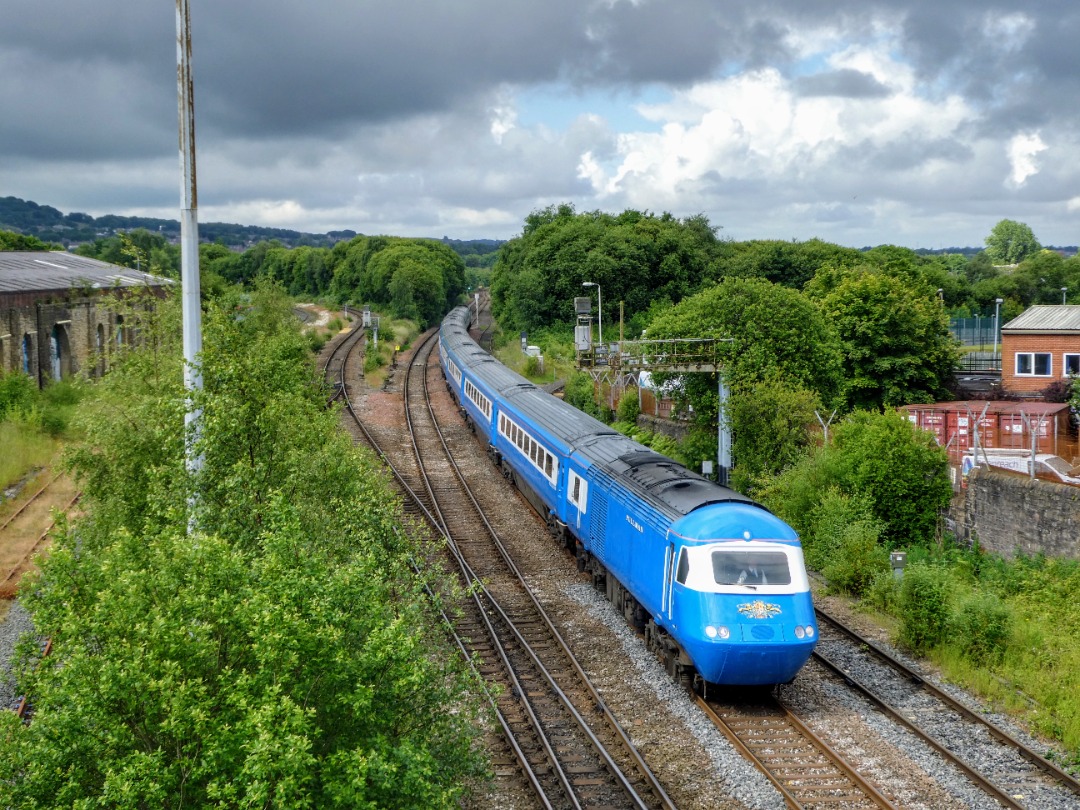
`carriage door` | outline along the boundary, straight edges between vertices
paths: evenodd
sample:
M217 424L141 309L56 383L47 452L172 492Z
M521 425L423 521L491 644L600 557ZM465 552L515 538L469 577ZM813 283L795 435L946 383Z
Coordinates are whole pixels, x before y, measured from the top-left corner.
M673 584L675 567L675 547L674 543L669 543L665 556L663 592L661 610L669 620L672 618Z

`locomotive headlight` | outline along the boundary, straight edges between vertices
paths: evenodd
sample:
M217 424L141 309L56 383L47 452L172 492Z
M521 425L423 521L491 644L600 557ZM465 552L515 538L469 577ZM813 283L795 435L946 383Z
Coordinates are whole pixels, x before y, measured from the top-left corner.
M803 639L806 634L804 628L801 626L796 626L794 630L795 636L799 639Z
M718 632L716 628L710 625L705 627L705 635L711 639L717 638Z
M815 630L813 626L806 626L806 636L811 639L815 634Z

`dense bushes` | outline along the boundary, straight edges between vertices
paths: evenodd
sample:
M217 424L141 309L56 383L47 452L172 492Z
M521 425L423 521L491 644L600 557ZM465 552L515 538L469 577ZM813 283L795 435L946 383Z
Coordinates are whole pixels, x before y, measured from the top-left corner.
M918 564L907 567L901 581L899 605L901 625L900 623L899 640L912 651L925 652L939 645L945 638L949 620L949 578L943 570L935 566Z
M0 807L99 806L459 807L467 781L484 769L476 743L480 716L472 691L480 689L460 657L447 651L437 615L425 605L425 578L414 573L409 560L424 556L400 530L398 509L372 459L359 453L340 429L285 298L276 289L261 289L240 320L227 302L210 308L204 321L203 390L195 399L201 411L200 433L185 436L178 301L168 300L143 322L147 351L132 351L114 366L80 420L88 438L70 457L83 487L87 515L57 537L51 554L22 596L39 632L52 638L51 666L40 666L37 643L24 643L19 681L34 697L34 722L24 727L10 712L0 715ZM185 464L186 439L202 462L194 474Z

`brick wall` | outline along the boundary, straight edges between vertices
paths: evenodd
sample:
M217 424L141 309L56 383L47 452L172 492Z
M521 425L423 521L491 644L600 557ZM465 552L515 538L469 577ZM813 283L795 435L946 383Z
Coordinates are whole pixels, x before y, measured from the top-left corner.
M980 467L972 470L964 496L953 502L950 513L954 522L958 542L969 546L977 539L982 548L1005 557L1012 557L1019 551L1029 555L1043 554L1050 556L1080 559L1080 488L1038 479L1033 480L1028 476Z
M1051 383L1064 377L1063 353L1080 354L1080 335L1050 334L1002 334L1002 387L1007 392L1021 394L1030 394L1040 392ZM1024 352L1043 353L1052 353L1051 376L1017 376L1015 354Z

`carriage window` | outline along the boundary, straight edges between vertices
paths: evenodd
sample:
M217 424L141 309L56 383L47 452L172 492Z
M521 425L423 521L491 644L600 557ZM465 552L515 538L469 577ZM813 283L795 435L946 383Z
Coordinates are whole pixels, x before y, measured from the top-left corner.
M587 483L584 479L571 469L568 473L567 486L570 494L569 498L571 503L575 505L579 511L585 512L586 506L588 487Z
M546 475L550 478L553 474L553 457L549 454L545 453L544 462L544 470Z

